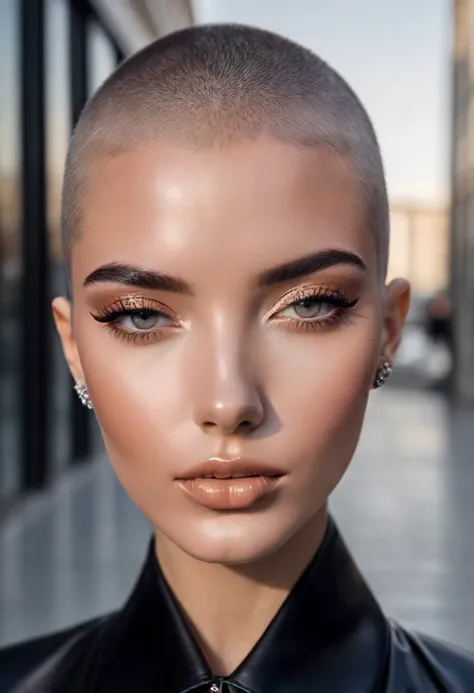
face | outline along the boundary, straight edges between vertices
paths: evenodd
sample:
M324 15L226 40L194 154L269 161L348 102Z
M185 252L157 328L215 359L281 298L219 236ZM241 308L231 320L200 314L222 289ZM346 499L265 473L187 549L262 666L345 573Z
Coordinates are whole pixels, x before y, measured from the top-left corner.
M369 393L378 366L394 357L408 303L408 287L402 280L383 288L377 269L376 244L364 221L365 213L350 166L326 151L306 149L265 139L197 152L161 142L107 161L94 173L85 205L83 234L72 252L73 317L64 298L54 301L54 314L73 377L87 384L111 462L126 491L160 533L185 552L201 560L228 563L253 562L278 550L324 509L328 497L344 474L358 441ZM251 478L226 480L202 477L222 475L216 469Z

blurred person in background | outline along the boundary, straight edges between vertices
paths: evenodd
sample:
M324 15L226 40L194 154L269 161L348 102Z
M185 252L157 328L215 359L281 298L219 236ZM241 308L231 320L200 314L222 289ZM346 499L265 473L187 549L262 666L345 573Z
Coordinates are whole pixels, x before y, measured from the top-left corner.
M430 347L425 362L425 367L431 376L431 380L434 386L444 389L448 386L452 367L452 354L453 350L452 331L452 312L450 300L446 293L442 292L432 297L427 301L426 310L426 332L430 342Z
M78 123L67 158L63 197L63 235L72 299L55 299L53 313L79 397L97 416L112 465L128 494L148 518L154 530L143 569L132 595L121 610L77 627L3 650L0 654L1 691L164 693L192 692L309 693L318 690L336 693L474 691L474 658L458 649L411 631L385 616L356 566L327 509L328 498L344 474L357 447L370 391L383 385L391 372L409 305L409 285L403 278L385 284L388 252L388 203L380 151L370 120L355 94L341 77L310 51L272 33L246 27L218 25L188 29L159 40L123 63L92 98Z
M443 344L451 350L452 346L452 317L451 304L448 296L444 293L440 293L428 300L427 307L427 331L431 339L435 342L439 342Z

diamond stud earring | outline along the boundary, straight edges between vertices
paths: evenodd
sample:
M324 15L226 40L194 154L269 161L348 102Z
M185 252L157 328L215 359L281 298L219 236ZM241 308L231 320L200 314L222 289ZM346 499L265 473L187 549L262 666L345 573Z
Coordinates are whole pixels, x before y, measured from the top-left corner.
M89 409L93 409L93 405L86 385L76 382L74 388L77 393L80 400L83 405Z
M385 362L377 371L373 384L373 389L376 389L382 386L390 376L393 371L391 364L389 362Z

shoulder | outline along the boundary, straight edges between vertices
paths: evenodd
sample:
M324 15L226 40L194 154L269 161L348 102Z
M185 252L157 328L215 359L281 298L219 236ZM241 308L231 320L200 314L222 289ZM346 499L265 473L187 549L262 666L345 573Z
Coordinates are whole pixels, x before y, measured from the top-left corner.
M76 643L88 635L93 635L99 631L102 625L108 622L112 616L100 617L64 630L51 634L4 647L0 651L0 693L7 693L35 671L51 661L55 662Z
M471 693L474 689L474 654L462 648L436 638L410 630L391 620L392 637L391 642L390 673L398 685L406 680L411 684L423 684L423 688L413 690L424 690L429 691L448 690L453 693Z

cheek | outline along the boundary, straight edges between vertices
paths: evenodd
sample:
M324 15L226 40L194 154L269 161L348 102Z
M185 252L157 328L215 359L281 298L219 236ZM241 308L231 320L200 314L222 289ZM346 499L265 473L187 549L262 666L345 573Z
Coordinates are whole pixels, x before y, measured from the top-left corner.
M96 353L86 353L84 371L91 384L90 392L109 459L121 484L138 508L153 522L156 518L156 508L160 508L159 517L173 517L173 512L168 496L180 447L179 433L182 429L175 413L180 411L175 381L173 384L173 372L168 368L163 368L155 352L152 363L144 353L148 350L119 343L108 347L106 360ZM154 349L149 349L147 353L152 354Z
M78 348L85 377L107 448L114 464L128 461L133 463L134 468L156 457L157 450L164 454L177 435L177 414L183 411L183 395L175 368L170 367L170 356L175 360L176 354L170 353L166 345L152 346L134 346L114 337L107 328L89 324L86 318L83 324L79 323L77 331Z
M364 402L371 385L373 373L379 350L379 330L375 319L364 318L353 324L342 325L336 330L312 334L284 336L267 361L272 371L277 372L279 377L275 379L275 388L278 398L286 409L293 412L303 423L311 419L332 420L337 421L339 416L345 418L352 408L359 401Z
M368 319L324 334L308 335L295 339L291 351L291 359L283 359L281 355L273 354L280 364L279 375L273 390L273 399L278 417L282 420L281 441L285 440L288 448L295 460L299 460L295 470L302 485L316 483L320 493L324 488L329 494L341 477L352 457L359 438L379 349L377 321Z

